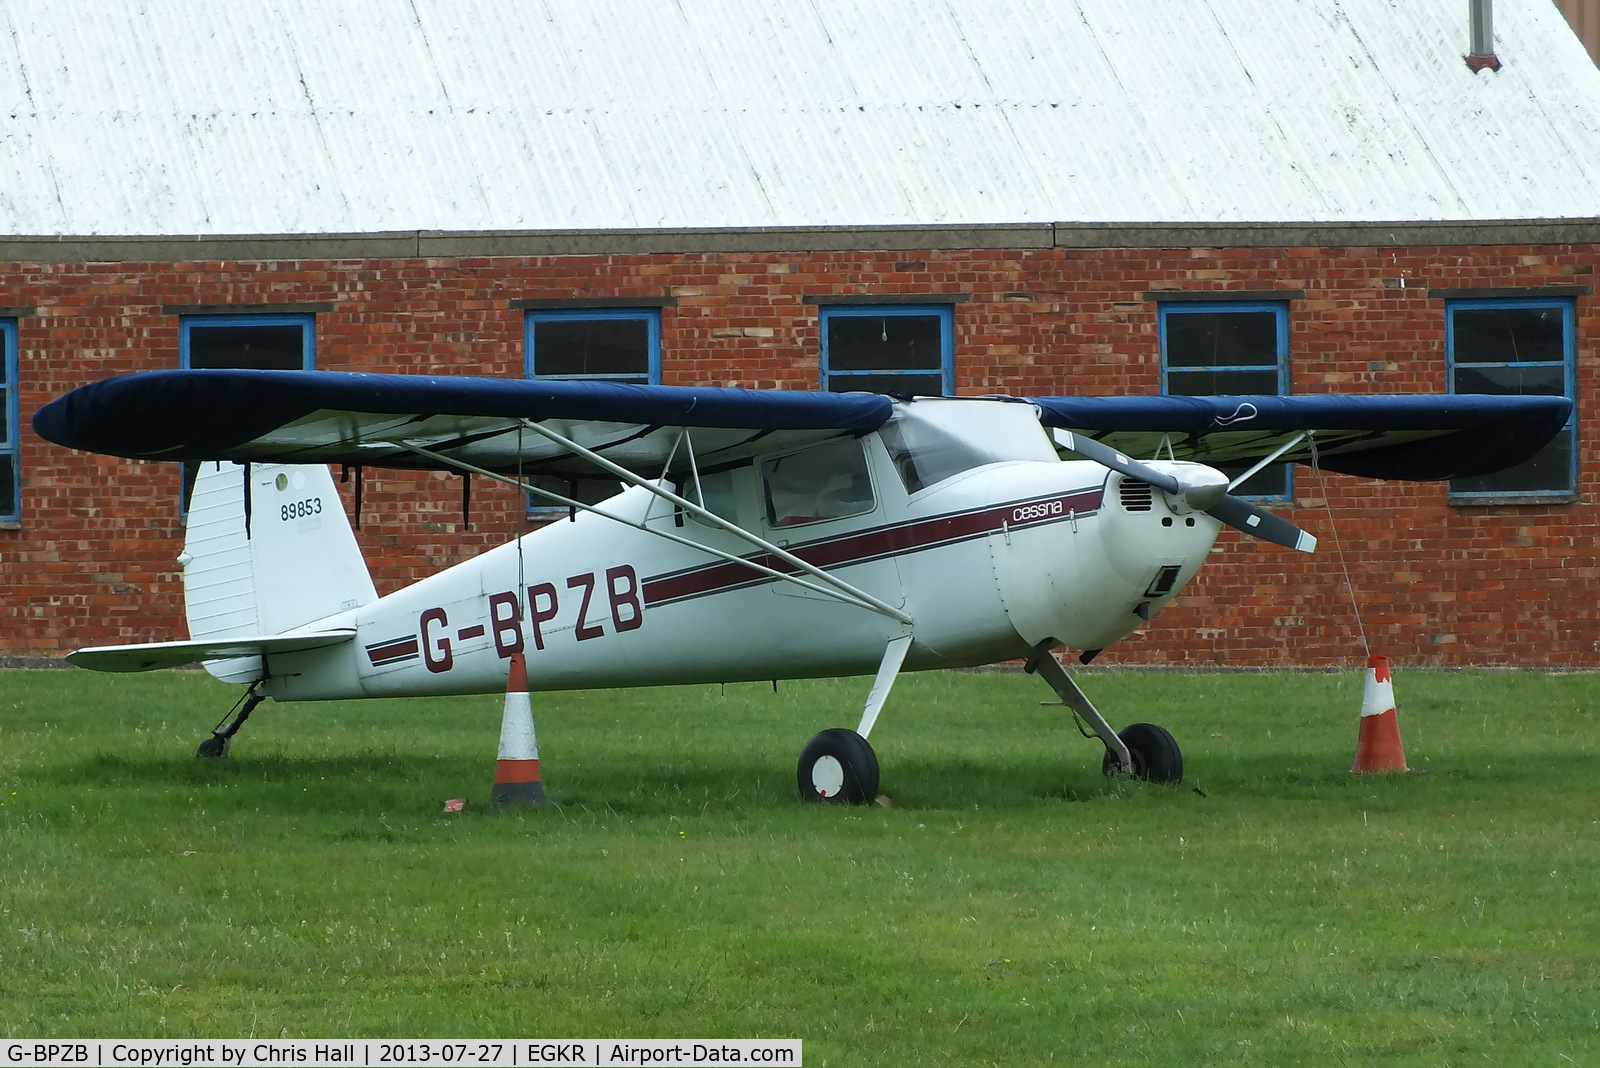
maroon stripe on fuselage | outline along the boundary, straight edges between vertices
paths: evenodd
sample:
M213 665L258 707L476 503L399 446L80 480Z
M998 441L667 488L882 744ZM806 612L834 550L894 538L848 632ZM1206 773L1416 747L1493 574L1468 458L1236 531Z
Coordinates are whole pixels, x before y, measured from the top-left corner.
M1026 528L1093 514L1102 504L1103 486L1088 489L1021 500L998 505L877 528L790 548L795 556L819 568L837 568L981 537L1006 529ZM648 577L642 583L645 605L652 606L776 580L741 564L727 562ZM742 558L787 575L804 574L799 568L771 554L759 553Z
M421 644L416 636L379 643L365 648L370 662L375 666L391 661L418 656Z

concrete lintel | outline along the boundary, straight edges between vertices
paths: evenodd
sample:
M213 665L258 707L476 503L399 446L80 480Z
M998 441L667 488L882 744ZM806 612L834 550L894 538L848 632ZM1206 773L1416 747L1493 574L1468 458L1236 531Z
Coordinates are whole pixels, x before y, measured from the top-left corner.
M149 263L640 255L972 250L1011 250L1202 247L1372 247L1600 244L1600 218L1531 220L1320 223L1088 223L898 226L848 226L540 231L406 231L344 234L0 236L0 263Z
M300 302L296 303L247 303L184 305L162 305L163 315L194 316L223 315L257 315L288 314L299 315L332 313L337 305L331 302Z
M1149 290L1142 295L1145 302L1173 303L1232 302L1260 302L1305 300L1307 296L1305 289L1261 290L1230 290L1221 288L1206 290L1195 289L1179 290Z
M911 294L893 293L840 293L806 294L802 295L802 305L931 305L965 303L971 300L971 295L963 292L932 292Z
M508 301L510 309L527 311L558 310L660 308L676 308L678 304L677 296L655 296L542 298L515 298Z
M1491 300L1506 299L1572 298L1593 296L1593 285L1576 285L1526 286L1510 286L1467 288L1430 288L1426 291L1429 298L1454 300L1483 299Z
M189 262L416 259L418 236L414 231L364 234L154 235L111 236L91 235L42 236L0 236L0 263L72 264L77 263L185 263Z
M462 258L484 256L642 255L654 254L756 253L990 249L1045 249L1051 247L1055 232L1047 223L987 226L827 227L650 230L646 229L567 231L486 232L421 232L418 251L424 258Z
M1077 249L1126 248L1385 247L1585 244L1600 241L1600 218L1481 221L1344 222L1310 223L1087 223L1065 222L1056 224L1056 247Z
M991 249L1045 249L1051 247L1055 231L1048 223L988 226L826 227L649 230L643 229L548 231L417 231L358 234L142 236L0 236L0 263L168 263L183 262L520 257L674 254Z

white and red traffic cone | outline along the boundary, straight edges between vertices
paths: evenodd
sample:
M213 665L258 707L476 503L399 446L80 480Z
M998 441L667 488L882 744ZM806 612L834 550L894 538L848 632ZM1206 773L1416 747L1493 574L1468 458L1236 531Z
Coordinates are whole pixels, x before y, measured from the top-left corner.
M1399 772L1408 771L1398 727L1398 720L1388 660L1385 656L1373 655L1369 658L1361 714L1357 749L1352 773Z
M540 775L537 745L524 657L519 652L511 657L494 785L491 795L494 806L501 808L522 804L543 805L546 801Z

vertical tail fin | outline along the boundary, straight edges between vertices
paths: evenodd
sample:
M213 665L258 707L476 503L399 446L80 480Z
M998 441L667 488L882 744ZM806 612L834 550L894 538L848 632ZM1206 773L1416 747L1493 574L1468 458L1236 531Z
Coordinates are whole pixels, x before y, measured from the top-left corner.
M188 520L183 563L186 610L191 639L280 635L322 618L376 601L377 595L327 465L204 463L197 474ZM207 662L210 673L228 681L252 681L260 675L259 657Z

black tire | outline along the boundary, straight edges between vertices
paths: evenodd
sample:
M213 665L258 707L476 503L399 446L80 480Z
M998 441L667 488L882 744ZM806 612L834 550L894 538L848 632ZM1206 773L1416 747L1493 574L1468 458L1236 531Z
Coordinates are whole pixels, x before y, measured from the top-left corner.
M804 746L798 763L797 784L802 800L809 802L840 804L864 804L876 800L879 784L879 766L875 753L866 740L854 731L846 728L832 728L818 733Z
M1183 760L1181 750L1172 735L1162 727L1147 723L1135 723L1124 728L1118 735L1128 749L1133 765L1133 777L1150 782L1173 785L1180 783L1183 775ZM1109 777L1116 773L1116 759L1108 748L1102 767L1103 774Z
M230 747L231 738L218 735L214 735L201 742L196 753L197 758L211 759L227 758Z

